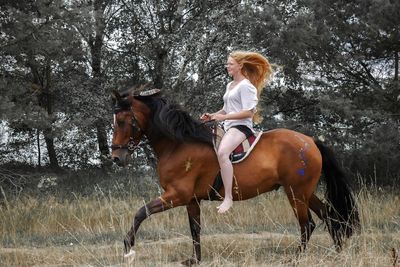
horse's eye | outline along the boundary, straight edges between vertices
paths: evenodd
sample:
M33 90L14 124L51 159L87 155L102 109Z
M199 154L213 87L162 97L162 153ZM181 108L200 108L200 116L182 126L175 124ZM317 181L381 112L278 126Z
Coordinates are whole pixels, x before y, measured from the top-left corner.
M125 121L117 121L118 128L119 127L123 127L125 125Z

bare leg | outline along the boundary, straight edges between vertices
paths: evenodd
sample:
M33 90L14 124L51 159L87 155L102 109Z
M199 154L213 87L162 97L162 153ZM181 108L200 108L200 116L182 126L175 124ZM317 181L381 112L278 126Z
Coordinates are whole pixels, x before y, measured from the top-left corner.
M227 211L232 206L233 202L232 191L233 171L233 167L229 157L231 153L239 144L245 140L245 135L236 128L230 128L225 134L222 139L217 154L219 163L221 170L221 174L224 186L225 194L223 203L218 207L218 212L223 213Z

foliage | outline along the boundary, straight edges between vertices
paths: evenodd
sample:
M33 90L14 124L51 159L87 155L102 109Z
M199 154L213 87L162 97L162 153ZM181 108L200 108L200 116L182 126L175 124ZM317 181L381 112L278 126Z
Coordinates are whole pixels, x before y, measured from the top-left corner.
M122 90L133 85L149 82L163 90L165 96L181 104L194 116L220 109L226 82L229 78L224 69L227 53L237 49L259 51L268 57L274 67L275 74L262 96L264 121L257 127L267 129L282 127L295 129L316 137L323 137L335 148L346 168L355 176L362 173L365 178L376 174L386 184L399 179L398 158L400 122L400 84L399 79L400 27L395 18L399 17L400 3L392 0L340 1L336 0L200 1L185 0L163 1L109 0L47 0L9 1L0 4L0 115L2 131L0 154L1 162L20 161L36 165L49 165L55 168L86 168L93 165L106 166L112 119L109 94L114 89ZM150 157L145 149L138 164L147 165L143 160Z

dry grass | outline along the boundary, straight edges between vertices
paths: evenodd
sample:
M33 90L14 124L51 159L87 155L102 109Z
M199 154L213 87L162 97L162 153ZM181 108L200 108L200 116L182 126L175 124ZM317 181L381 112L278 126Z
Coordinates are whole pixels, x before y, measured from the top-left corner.
M331 240L318 219L314 216L315 220L319 225L311 238L307 252L300 255L296 254L299 235L297 222L283 192L272 192L248 201L237 203L228 215L219 215L216 211L216 202L202 202L202 244L203 260L201 266L393 266L391 249L400 250L400 199L395 193L383 192L376 189L368 190L364 188L358 195L358 200L362 218L362 230L360 234L350 239L341 253L336 253ZM27 197L12 201L6 201L0 208L0 266L126 266L122 256L122 239L129 227L135 211L144 204L144 200L133 196L128 199L118 199L109 194L100 193L95 197L76 197L71 200L61 201L51 197L43 200ZM134 266L174 266L191 255L192 247L185 209L181 207L164 213L155 215L145 221L140 229L136 248L137 256L133 262Z

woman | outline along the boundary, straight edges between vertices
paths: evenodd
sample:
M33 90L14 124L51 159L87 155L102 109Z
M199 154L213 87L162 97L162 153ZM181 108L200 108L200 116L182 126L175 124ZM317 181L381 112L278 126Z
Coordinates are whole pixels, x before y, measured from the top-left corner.
M228 73L233 79L227 86L226 91L223 97L224 105L222 109L214 113L206 113L202 115L201 120L209 120L224 121L225 134L222 139L217 152L218 159L221 170L221 174L225 190L225 195L224 200L221 205L217 207L219 213L224 213L232 206L233 202L232 191L233 171L233 167L229 157L233 150L250 135L253 133L253 119L257 122L261 121L261 117L257 114L256 115L258 100L265 84L272 72L271 67L267 59L259 53L243 51L236 51L231 53L228 57L226 66Z

